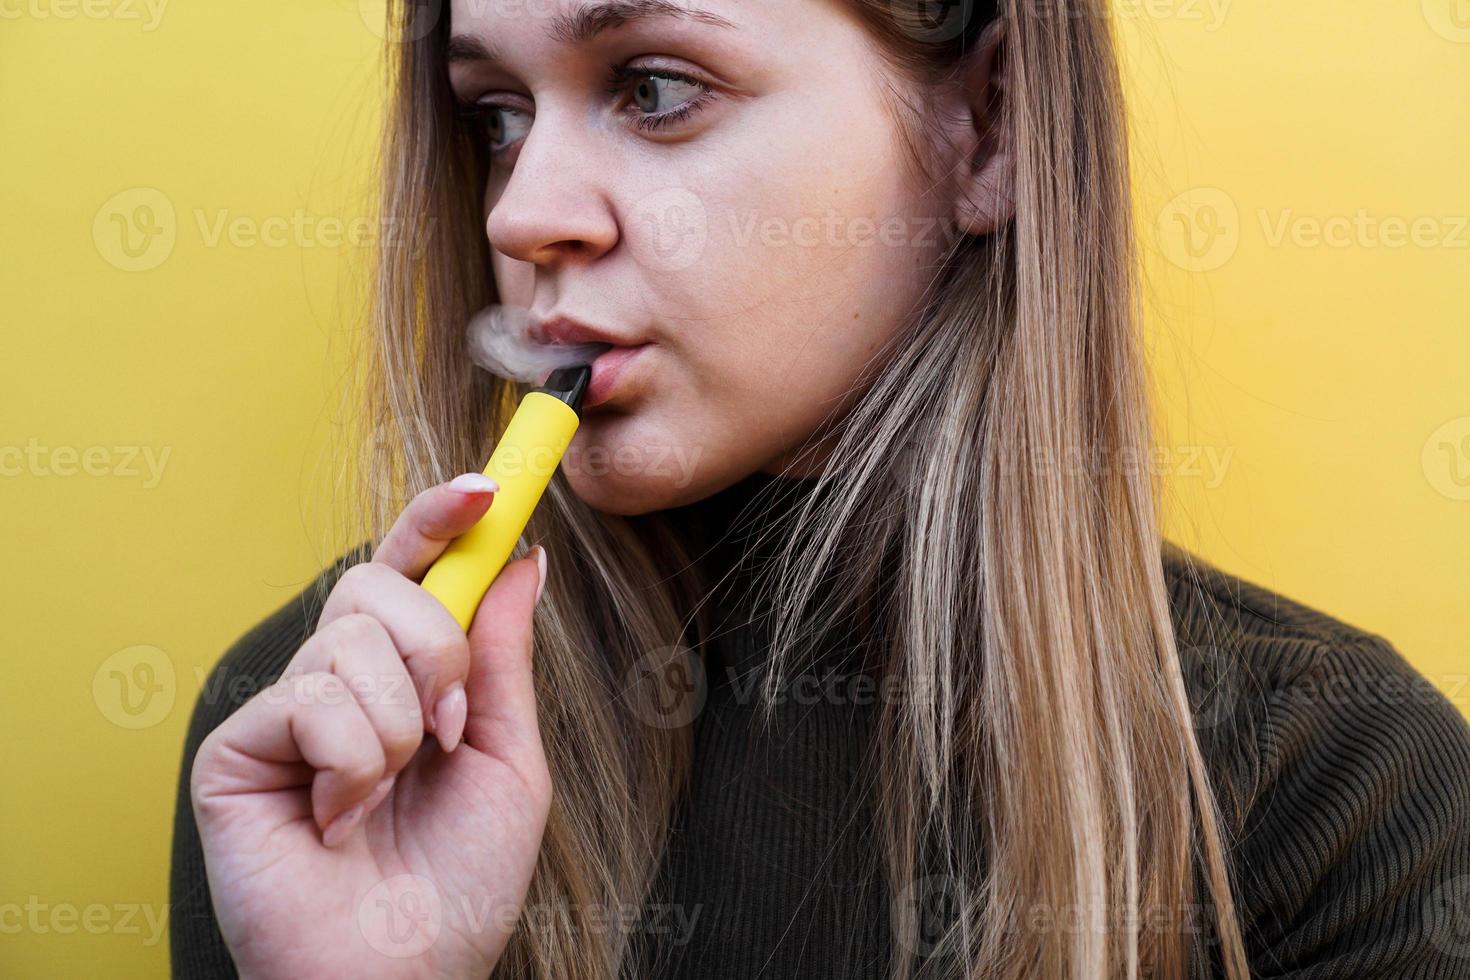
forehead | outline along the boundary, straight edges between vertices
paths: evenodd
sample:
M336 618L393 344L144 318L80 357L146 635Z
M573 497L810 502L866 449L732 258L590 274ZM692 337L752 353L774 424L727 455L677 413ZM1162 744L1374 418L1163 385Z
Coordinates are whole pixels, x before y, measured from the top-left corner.
M721 67L740 75L743 83L754 84L783 60L833 59L833 46L844 43L849 30L830 30L843 21L841 4L812 0L450 0L450 37L446 60L452 76L469 78L473 72L526 79L541 73L556 73L582 56L648 44L651 49L670 46L678 50L659 52L690 56L717 75ZM625 50L620 55L655 53ZM729 75L720 80L737 86Z
M451 0L450 10L452 33L482 32L489 27L499 31L514 31L519 38L528 30L549 43L573 45L586 43L606 34L629 26L656 25L663 27L734 29L757 20L773 6L764 0L584 0ZM785 0L789 6L799 5L799 0Z

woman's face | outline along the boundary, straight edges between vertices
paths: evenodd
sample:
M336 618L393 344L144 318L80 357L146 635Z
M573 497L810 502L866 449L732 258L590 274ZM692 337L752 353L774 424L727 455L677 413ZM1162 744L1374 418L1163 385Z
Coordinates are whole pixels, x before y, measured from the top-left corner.
M755 471L808 473L791 466L793 451L860 391L869 362L904 322L946 243L953 189L926 185L913 176L882 92L900 81L882 64L861 26L838 0L641 0L606 4L585 0L453 0L449 72L458 100L477 108L480 131L494 162L485 195L486 228L500 301L529 308L537 319L565 315L639 349L616 354L594 369L605 397L587 408L563 466L574 491L594 508L621 514L642 513L698 500Z

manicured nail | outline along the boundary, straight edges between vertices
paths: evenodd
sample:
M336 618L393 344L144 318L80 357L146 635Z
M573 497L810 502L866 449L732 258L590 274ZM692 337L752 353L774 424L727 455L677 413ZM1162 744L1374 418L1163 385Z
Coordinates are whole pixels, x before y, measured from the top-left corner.
M360 803L336 817L325 829L323 835L323 844L328 847L336 847L356 825L365 811L364 805Z
M496 492L500 490L499 484L493 479L482 473L470 472L458 476L447 484L449 489L462 494L470 495Z
M547 560L545 548L538 544L532 548L538 568L538 584L534 604L538 604L543 593L547 578Z
M467 718L467 700L463 686L457 683L441 697L434 708L435 734L444 752L451 752L459 744Z

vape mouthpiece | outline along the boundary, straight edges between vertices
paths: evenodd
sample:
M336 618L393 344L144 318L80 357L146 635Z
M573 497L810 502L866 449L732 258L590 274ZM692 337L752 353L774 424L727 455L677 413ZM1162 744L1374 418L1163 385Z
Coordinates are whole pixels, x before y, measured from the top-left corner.
M559 399L580 415L582 401L591 378L591 367L586 364L555 369L548 377L544 384L532 390L541 392Z

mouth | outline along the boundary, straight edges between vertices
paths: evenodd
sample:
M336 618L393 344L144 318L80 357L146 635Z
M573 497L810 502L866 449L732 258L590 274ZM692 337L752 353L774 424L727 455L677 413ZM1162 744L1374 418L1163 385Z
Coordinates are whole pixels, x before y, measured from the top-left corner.
M600 344L617 347L634 347L644 342L640 339L620 334L611 330L596 326L566 315L557 314L544 317L533 317L530 332L531 338L539 343L549 345L567 345Z
M532 339L549 346L581 347L577 362L589 364L593 371L582 402L583 411L611 401L619 393L630 365L653 344L639 339L622 336L566 316L558 315L535 321L531 331Z
M631 364L652 345L645 343L629 347L612 347L596 357L591 365L592 373L583 402L583 410L594 408L610 401L625 387L623 383Z

